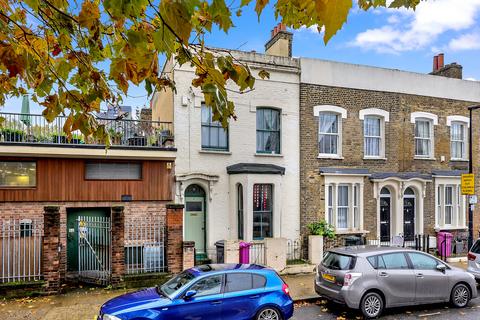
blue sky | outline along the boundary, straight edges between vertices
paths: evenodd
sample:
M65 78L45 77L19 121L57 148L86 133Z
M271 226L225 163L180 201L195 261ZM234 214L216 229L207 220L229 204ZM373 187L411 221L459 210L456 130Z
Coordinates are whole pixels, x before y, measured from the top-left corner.
M456 62L463 66L464 79L480 79L480 0L429 0L421 3L415 12L411 10L374 9L366 12L353 8L350 14L348 21L325 47L323 40L323 35L314 28L293 31L294 35L293 46L293 55L297 57L309 57L398 69L424 73L431 72L433 56L441 52L445 53L445 63ZM234 49L264 51L264 45L270 36L270 31L276 23L272 6L268 6L262 14L260 23L252 6L243 10L243 14L239 19L234 15L234 28L227 34L217 30L206 36L206 45ZM148 99L144 87L132 87L123 104L141 108L148 105ZM10 99L2 110L6 112L19 112L21 107L21 99ZM32 104L32 113L39 113L43 109Z

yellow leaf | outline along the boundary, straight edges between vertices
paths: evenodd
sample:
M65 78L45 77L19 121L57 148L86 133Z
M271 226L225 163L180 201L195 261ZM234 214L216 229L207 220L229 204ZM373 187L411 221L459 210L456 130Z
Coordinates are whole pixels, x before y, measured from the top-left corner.
M87 1L83 2L82 8L79 14L78 21L80 25L80 26L85 27L89 29L97 23L100 17L100 13L99 10L98 5L97 5L90 1Z
M325 28L324 41L326 45L333 35L335 35L338 30L340 30L344 23L346 22L349 11L352 6L352 0L317 0L316 3L316 8L318 19L324 24Z

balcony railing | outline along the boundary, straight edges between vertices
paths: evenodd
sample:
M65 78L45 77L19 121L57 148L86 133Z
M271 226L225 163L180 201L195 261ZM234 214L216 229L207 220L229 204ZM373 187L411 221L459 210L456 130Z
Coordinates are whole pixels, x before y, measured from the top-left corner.
M105 141L99 141L91 137L85 137L79 130L72 132L72 139L68 139L63 130L64 125L67 117L60 116L50 123L41 115L24 114L14 113L0 113L0 143L36 144L49 145L103 146ZM104 124L111 137L111 146L130 147L137 147L169 149L174 148L173 126L171 122L167 122L123 119L119 120L105 119L97 118L99 124Z

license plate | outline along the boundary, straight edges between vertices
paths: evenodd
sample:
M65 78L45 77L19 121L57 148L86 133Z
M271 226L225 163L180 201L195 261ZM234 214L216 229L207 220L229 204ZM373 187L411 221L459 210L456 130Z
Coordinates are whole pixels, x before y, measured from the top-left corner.
M327 281L332 282L334 283L335 281L335 276L328 274L322 273L322 278Z

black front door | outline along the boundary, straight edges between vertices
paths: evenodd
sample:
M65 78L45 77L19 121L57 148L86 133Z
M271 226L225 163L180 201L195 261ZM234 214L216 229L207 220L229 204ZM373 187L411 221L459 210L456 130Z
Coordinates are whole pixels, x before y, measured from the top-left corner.
M415 229L415 223L414 219L415 213L415 199L413 198L404 198L404 240L407 241L413 241L414 237Z
M390 241L390 231L391 209L391 199L386 197L381 197L380 200L380 237L381 241Z

